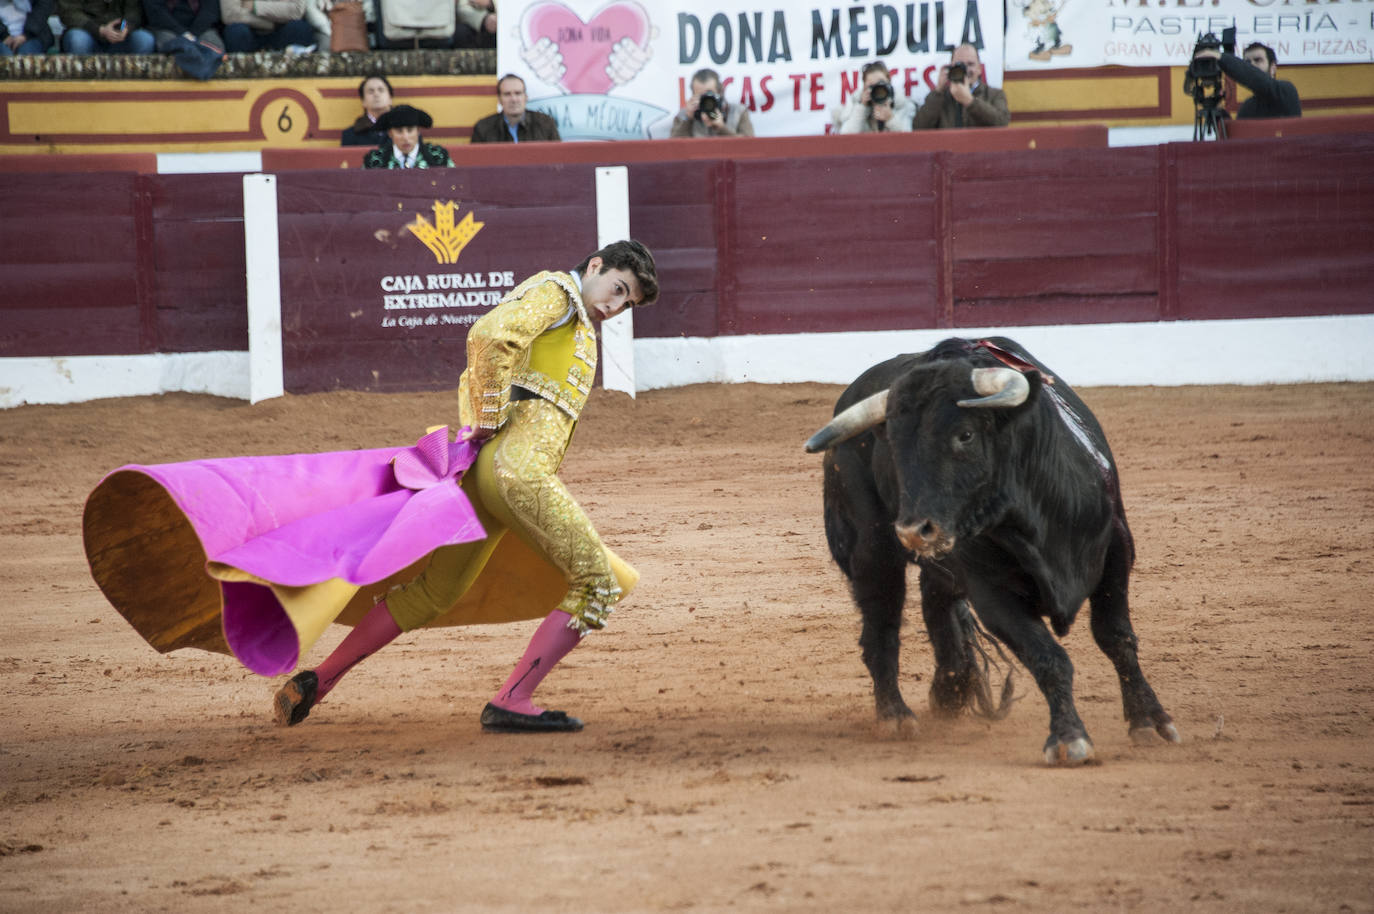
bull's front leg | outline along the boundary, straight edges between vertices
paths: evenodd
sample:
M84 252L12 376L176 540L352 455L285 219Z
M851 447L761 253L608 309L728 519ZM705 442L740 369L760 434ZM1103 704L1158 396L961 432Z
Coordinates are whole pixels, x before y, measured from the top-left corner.
M967 612L967 606L951 572L945 566L923 559L919 563L922 612L936 664L930 687L930 707L939 716L953 717L975 706L980 690L986 690L975 656L975 649L960 618L962 612Z
M1094 748L1076 708L1072 692L1074 670L1067 654L1041 619L1029 607L997 590L982 592L975 588L972 593L974 606L985 627L1008 647L1032 675L1046 700L1050 710L1050 732L1042 750L1047 764L1073 765L1090 761L1094 755Z
M863 660L872 678L876 712L880 727L894 731L897 735L910 736L916 733L916 717L902 697L898 681L901 627L906 594L906 556L894 548L861 548L855 551L855 573L852 581L853 597L863 616L860 643Z

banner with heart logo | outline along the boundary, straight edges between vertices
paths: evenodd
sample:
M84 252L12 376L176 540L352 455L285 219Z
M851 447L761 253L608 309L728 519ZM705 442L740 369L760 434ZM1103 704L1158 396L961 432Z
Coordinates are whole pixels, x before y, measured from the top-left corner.
M719 75L725 104L747 107L756 136L814 135L829 132L833 113L862 88L861 70L876 58L888 63L895 89L920 103L957 45L966 41L978 48L990 84L1000 85L1003 70L1004 4L991 0L936 0L821 6L799 0L740 4L714 0L683 0L671 6L634 0L503 0L500 13L504 21L498 46L498 71L520 75L526 82L529 108L554 116L564 139L604 139L665 138L690 97L692 75L707 67Z

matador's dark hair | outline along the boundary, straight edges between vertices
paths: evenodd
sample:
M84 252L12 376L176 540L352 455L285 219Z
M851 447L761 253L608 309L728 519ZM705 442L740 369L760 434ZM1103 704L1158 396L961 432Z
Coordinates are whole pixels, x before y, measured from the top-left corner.
M611 269L625 269L632 273L639 282L643 298L639 305L648 305L657 301L659 290L655 262L652 254L646 246L636 240L628 239L615 242L591 254L573 269L580 275L585 275L592 258L599 257L602 261L601 274Z

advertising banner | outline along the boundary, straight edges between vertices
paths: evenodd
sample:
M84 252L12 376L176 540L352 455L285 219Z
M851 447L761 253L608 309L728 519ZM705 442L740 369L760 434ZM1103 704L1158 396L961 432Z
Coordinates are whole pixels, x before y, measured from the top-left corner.
M1225 28L1237 28L1237 55L1249 43L1260 42L1273 48L1279 64L1367 63L1374 59L1374 16L1364 0L1324 0L1319 4L1294 0L1007 0L1006 69L1019 71L1112 66L1186 66L1198 37L1210 32L1219 37Z
M691 75L704 67L720 74L726 105L745 105L757 136L815 135L830 132L833 114L860 88L863 65L881 59L889 66L895 91L922 102L955 47L967 41L978 49L991 85L1001 85L1004 20L1001 0L922 0L918 2L823 5L782 0L769 4L727 4L688 0L673 5L623 0L502 0L498 71L520 75L526 82L530 108L555 116L564 140L606 140L668 137L673 119L691 95Z

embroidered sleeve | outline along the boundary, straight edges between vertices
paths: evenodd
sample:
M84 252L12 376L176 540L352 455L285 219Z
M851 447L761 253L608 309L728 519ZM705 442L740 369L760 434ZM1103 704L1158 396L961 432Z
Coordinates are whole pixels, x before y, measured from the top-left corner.
M516 369L527 361L530 347L534 339L566 315L571 305L568 294L554 282L543 282L530 288L517 298L501 303L473 324L467 337L468 375L468 400L471 416L479 428L494 430L505 424L509 411L511 378Z

